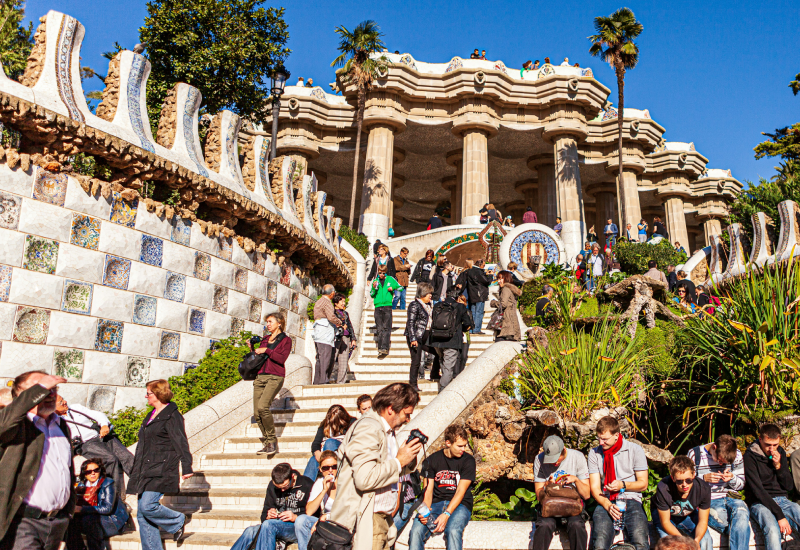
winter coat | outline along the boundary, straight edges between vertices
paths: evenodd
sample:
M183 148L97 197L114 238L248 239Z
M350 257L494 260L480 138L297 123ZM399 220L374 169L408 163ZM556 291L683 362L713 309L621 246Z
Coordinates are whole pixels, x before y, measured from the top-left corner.
M387 270L387 276L395 277L396 273L395 268L395 264L391 255L388 255L388 260L386 264ZM370 282L377 276L378 260L377 257L373 262L368 279Z
M427 329L427 325L429 316L423 305L416 299L409 304L407 311L407 321L404 333L409 342L414 341L421 342L424 333Z
M192 458L185 430L183 417L174 403L169 403L148 425L149 413L145 418L139 431L133 467L127 487L127 493L140 495L147 490L166 494L176 494L180 487L180 464L184 475L192 472Z
M516 341L521 340L521 334L517 310L518 305L517 300L522 293L521 289L514 285L509 283L504 285L500 291L500 306L502 307L503 315L502 327L497 336L500 337L511 337Z
M411 267L410 261L408 259L404 259L400 256L394 257L395 278L402 287L408 287L409 283L409 275Z
M480 302L484 302L488 300L489 292L489 286L493 280L492 276L486 273L483 269L474 266L468 270L466 279L468 295L470 304L474 304Z
M452 298L447 298L444 302L453 305L456 311L456 325L454 333L452 337L448 339L435 338L431 332L427 343L430 347L448 349L462 349L463 345L463 332L472 328L473 322L471 315L465 306Z
M454 279L452 273L445 275L438 268L434 276L433 283L434 289L433 296L433 300L438 301L441 299L441 293L443 288L446 284L445 290L446 294L450 292L454 286Z
M431 260L426 260L424 259L417 262L413 274L411 278L411 282L431 282L430 277L430 272L435 269L435 262ZM429 269L424 269L429 266Z
M373 299L374 307L380 307L391 306L394 295L394 291L399 288L399 283L392 277L386 276L382 284L379 279L375 280L378 284L377 289L372 282L370 286L370 297Z
M98 516L104 531L107 536L112 536L117 535L127 521L129 516L127 509L117 492L113 478L107 477L103 479L97 494L97 500L98 504L95 506L83 506L80 513L85 518L88 516ZM85 489L85 481L81 481L78 485L78 490Z

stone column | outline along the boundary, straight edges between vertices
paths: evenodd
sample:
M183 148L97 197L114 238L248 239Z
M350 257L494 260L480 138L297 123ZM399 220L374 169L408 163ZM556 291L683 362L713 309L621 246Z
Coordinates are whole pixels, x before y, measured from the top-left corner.
M679 196L669 196L664 203L666 222L670 244L674 244L677 240L685 250L689 251L690 249L684 206L683 198Z
M537 170L538 176L537 205L533 207L537 214L538 223L545 225L552 228L554 226L556 217L558 214L555 180L555 167L553 155L549 154L544 154L531 157L528 161L528 167Z
M361 209L360 230L373 242L377 239L384 241L388 238L389 217L391 208L394 132L394 128L388 124L378 123L370 128L369 132L365 164Z
M554 145L555 163L556 196L558 216L562 218L562 226L561 237L564 242L569 263L573 263L576 255L582 249L583 241L586 231L578 156L577 143L573 136L556 137Z
M636 229L642 217L636 172L624 170L622 180L619 185L623 188L624 200L621 196L618 202L621 211L619 216L620 230L621 236L627 223L630 223L633 229ZM616 220L618 218L611 218Z
M596 208L594 226L598 237L598 241L604 249L605 245L605 238L604 229L608 219L614 220L616 224L618 219L617 198L614 193L607 191L599 191L595 194ZM620 227L620 236L624 235L624 227Z
M705 246L711 245L711 236L716 235L721 235L722 231L721 222L719 218L709 218L703 222L703 229L705 242Z
M403 207L404 199L396 196L396 191L406 183L403 177L393 175L392 179L391 194L391 200L389 218L389 227L394 229L395 219L395 209ZM397 154L395 154L394 163L398 162ZM398 224L402 222L398 222Z
M539 223L542 223L540 217L538 201L538 183L535 179L521 180L515 184L515 190L524 197L524 204L523 215L529 206L534 212L536 212Z
M480 210L489 200L488 155L488 134L486 130L470 129L464 132L463 143L463 162L461 204L461 223L476 225L480 222Z

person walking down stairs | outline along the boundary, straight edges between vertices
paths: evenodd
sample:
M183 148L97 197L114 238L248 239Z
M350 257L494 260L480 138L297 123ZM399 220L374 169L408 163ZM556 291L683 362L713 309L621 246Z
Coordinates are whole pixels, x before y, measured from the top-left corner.
M401 287L394 277L387 275L387 266L381 264L378 268L378 277L373 281L370 296L373 298L375 310L376 336L379 356L385 356L389 354L391 339L392 317L392 303L394 295L394 291Z
M342 322L335 314L334 305L332 301L335 290L333 285L328 284L323 287L322 294L315 304L314 309L313 339L315 343L316 353L316 361L313 381L314 385L324 384L328 382L333 367L335 356L335 329L342 326Z

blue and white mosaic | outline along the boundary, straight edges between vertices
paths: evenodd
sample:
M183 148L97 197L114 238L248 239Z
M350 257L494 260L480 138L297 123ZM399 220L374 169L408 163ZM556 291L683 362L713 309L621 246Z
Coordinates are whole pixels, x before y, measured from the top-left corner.
M142 235L140 259L141 262L161 268L163 252L163 240L159 238L148 235Z
M204 311L197 309L190 309L189 316L189 326L188 330L190 332L202 335L204 334L205 317L206 315Z
M142 55L134 53L134 57L128 78L127 93L128 108L132 130L133 129L140 141L142 148L152 153L155 151L153 144L149 141L144 128L143 114L141 110L141 88L145 80L144 76L147 62Z
M184 275L171 272L167 272L166 281L166 285L164 294L164 298L175 301L183 302L185 293L186 283L186 278Z
M162 331L158 357L160 358L177 360L178 358L180 347L180 334L166 331Z
M171 241L187 246L190 244L191 228L192 222L188 219L184 219L176 214L173 218L173 226L171 234Z
M120 353L124 327L122 322L100 319L98 322L95 344L95 349L98 351L114 353Z
M134 299L133 318L133 323L151 326L155 325L157 309L157 302L156 298L137 294Z

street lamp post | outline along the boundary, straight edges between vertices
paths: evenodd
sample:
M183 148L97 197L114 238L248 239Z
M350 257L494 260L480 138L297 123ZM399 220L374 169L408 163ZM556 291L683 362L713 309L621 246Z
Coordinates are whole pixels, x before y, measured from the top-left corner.
M276 147L278 124L278 120L280 108L280 99L284 92L285 84L290 75L289 71L281 65L274 70L271 76L271 92L273 97L272 110L272 127L271 144L269 160L275 159L277 152Z

